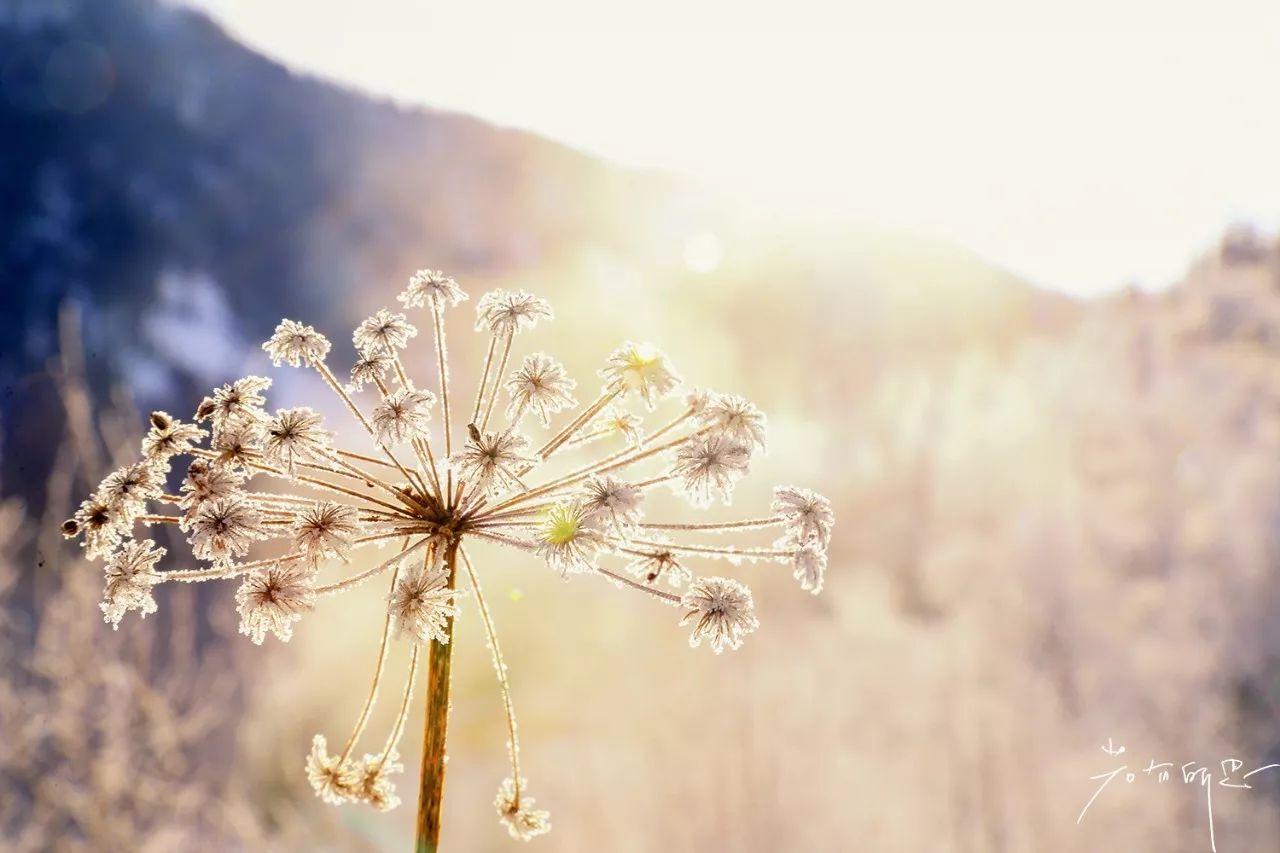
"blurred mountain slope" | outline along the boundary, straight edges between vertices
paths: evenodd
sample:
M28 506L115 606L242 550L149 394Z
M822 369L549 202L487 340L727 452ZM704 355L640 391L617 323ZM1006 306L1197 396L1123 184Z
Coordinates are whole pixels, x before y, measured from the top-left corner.
M859 386L886 361L920 357L945 360L954 345L975 340L1015 340L1072 316L1070 307L945 244L863 227L798 221L670 176L618 169L559 144L457 115L399 106L295 74L241 46L202 14L148 0L0 0L0 302L0 379L5 387L3 484L12 489L43 481L49 450L42 422L57 415L43 373L54 351L56 306L69 297L82 304L94 387L105 388L125 375L143 405L192 393L233 373L282 315L304 317L338 340L371 305L385 304L410 271L428 263L485 285L536 286L556 302L571 296L603 313L638 300L677 299L692 328L729 331L770 318L777 372L794 374L818 362L855 361L836 390ZM723 246L724 264L711 275L692 274L684 258L689 239L711 232ZM614 342L596 336L618 334L596 322L586 334L592 353Z

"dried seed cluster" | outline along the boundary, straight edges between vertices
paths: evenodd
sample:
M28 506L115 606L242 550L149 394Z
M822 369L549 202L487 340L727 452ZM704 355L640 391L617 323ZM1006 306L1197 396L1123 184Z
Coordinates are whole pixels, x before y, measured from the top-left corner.
M469 298L456 282L437 270L415 273L399 299L408 310L424 309L434 334L436 391L422 389L409 375L401 355L419 332L406 315L382 309L355 329L355 361L345 385L329 370L330 341L310 326L284 319L263 347L274 364L315 370L348 410L367 453L341 446L312 408L266 409L270 379L251 375L214 390L198 407L192 424L157 411L141 444L141 460L112 473L61 529L106 565L102 611L114 628L130 610L144 617L157 609L153 592L160 583L235 579L240 631L259 644L270 634L284 641L321 600L378 577L389 576L378 662L366 706L341 751L331 754L325 736L316 735L305 769L317 794L329 803L364 802L384 811L398 804L391 775L401 770L398 751L423 646L447 642L462 593L456 582L462 565L488 632L508 716L512 772L499 789L495 808L513 837L526 840L549 830L548 812L534 809L520 772L516 727L500 651L467 549L468 540L487 541L533 554L563 576L599 576L680 609L694 648L705 640L715 653L737 648L758 625L751 593L739 580L696 576L687 563L694 560L769 561L789 565L802 588L817 594L822 588L833 524L830 502L806 488L778 487L768 515L731 522L646 521L645 494L666 483L697 508L728 501L766 441L765 416L741 396L695 390L680 397L673 417L646 432L630 401L651 412L676 394L682 382L661 351L629 341L606 358L596 398L538 443L521 433L529 414L548 431L554 415L578 409L574 383L560 363L545 353L530 354L507 375L515 337L553 316L550 304L526 292L493 291L478 299L475 329L490 338L481 378L460 445L454 448L455 404L450 391L445 312ZM378 751L355 757L383 679L386 645L396 638L413 644L398 716ZM156 523L176 526L203 567L161 570L166 551L136 531ZM555 478L540 474L553 457L620 438L619 448ZM675 536L744 533L773 529L781 535L769 546L673 542ZM398 542L394 555L360 572L349 568L355 551ZM492 423L497 399L506 390L502 425Z

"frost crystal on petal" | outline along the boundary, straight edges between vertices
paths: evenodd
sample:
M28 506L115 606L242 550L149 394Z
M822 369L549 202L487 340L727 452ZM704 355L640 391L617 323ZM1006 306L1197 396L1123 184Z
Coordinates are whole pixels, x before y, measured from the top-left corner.
M708 640L714 652L719 655L726 648L737 650L741 645L742 638L756 629L759 623L754 613L751 593L746 586L734 580L720 577L710 577L696 579L682 596L680 606L687 611L680 622L681 626L693 620L694 625L690 640L690 647L698 647L704 638Z
M684 492L694 506L703 507L710 505L714 494L718 493L725 504L729 504L734 484L747 473L750 456L749 448L720 435L695 436L678 448L672 472L680 478Z
M462 479L483 489L491 495L521 487L518 471L525 466L533 464L535 460L522 454L529 444L525 438L512 430L471 435L462 450L449 459L451 464Z
M577 402L570 394L577 382L568 377L562 365L542 352L526 356L521 367L505 382L512 401L505 411L510 423L516 426L526 412L532 410L544 427L549 425L553 413L576 406Z
M190 523L190 542L195 557L221 563L246 554L254 541L266 539L269 535L261 514L248 502L238 495L202 503Z
M829 545L834 524L834 514L829 500L821 495L808 489L792 486L775 488L770 510L785 519L787 524L785 543L793 545L803 545L810 541L818 541L824 548Z
M353 344L359 353L381 353L392 356L407 346L410 339L417 335L418 329L410 323L404 314L394 314L385 309L381 309L359 325L353 334Z
M117 629L124 614L131 610L138 610L143 618L148 614L156 612L157 606L152 594L152 588L160 579L160 575L154 570L156 564L167 551L163 548L158 548L152 540L129 541L110 559L105 568L106 581L103 598L100 605L105 621Z
M446 305L455 306L468 298L467 294L460 288L456 281L438 270L423 269L418 271L410 278L407 288L397 298L407 307L422 307L433 301L442 306Z
M275 564L247 576L236 593L237 611L240 615L239 632L247 636L256 644L262 644L268 632L275 634L282 642L292 638L293 624L314 608L315 595L312 572L298 561Z
M539 835L547 834L551 828L549 811L544 810L534 810L535 800L522 791L527 785L527 780L521 778L520 783L521 792L517 801L516 787L512 778L507 778L502 783L495 799L495 805L501 822L507 829L513 839L526 842Z
M621 435L627 443L634 446L639 444L643 436L642 427L643 423L640 417L617 406L608 406L593 420L592 425L595 430L608 434Z
M651 411L657 402L676 389L681 381L670 367L665 356L650 345L627 342L609 356L606 367L600 371L600 376L606 380L608 386L621 388L625 392L639 395Z
M477 301L477 331L489 331L496 335L511 334L534 327L539 319L552 319L553 313L549 302L523 291L494 290L485 294Z
M333 433L322 429L323 419L319 414L307 407L277 410L275 415L264 427L262 453L266 461L293 474L298 462L327 462L333 457Z
M329 756L327 748L327 740L323 734L315 734L306 765L307 776L314 791L324 802L336 805L353 800L360 778L359 771L350 760L340 761L338 756Z
M312 327L285 318L276 328L272 337L261 346L277 367L285 363L294 367L315 365L323 362L330 349L330 342Z
M400 389L388 395L373 411L371 422L378 440L384 444L391 445L414 439L427 437L430 417L430 408L436 399L430 392L407 389Z
M457 607L451 602L459 595L459 591L448 588L448 572L440 571L419 570L411 573L409 577L399 580L390 598L389 611L395 620L395 633L398 638L407 636L419 643L428 644L433 640L444 645L449 642L447 619L457 615Z
M719 435L739 444L763 450L766 444L766 417L754 404L737 395L726 394L713 396L696 415L697 420L705 426L711 426L710 435Z

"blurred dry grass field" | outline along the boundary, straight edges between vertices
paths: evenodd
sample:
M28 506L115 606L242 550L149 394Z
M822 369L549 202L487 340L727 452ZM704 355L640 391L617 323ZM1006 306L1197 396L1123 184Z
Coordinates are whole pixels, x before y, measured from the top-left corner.
M824 596L797 596L785 570L747 566L763 625L733 656L693 655L666 611L621 601L600 585L564 582L533 560L492 550L479 555L523 720L524 761L555 821L544 850L938 850L947 851L1204 850L1210 845L1205 789L1195 783L1116 780L1075 823L1103 774L1122 764L1242 761L1250 768L1280 759L1280 313L1280 249L1267 243L1245 257L1227 249L1206 258L1166 296L1127 295L1086 306L1068 322L1035 334L977 337L916 355L846 347L823 332L859 320L838 285L769 303L777 288L738 288L729 269L718 288L686 281L569 296L581 257L523 285L552 297L559 319L544 332L575 376L586 376L617 338L654 339L687 374L752 398L771 415L771 452L735 500L759 506L781 471L830 495L838 517ZM50 534L71 499L93 482L133 416L125 399L97 436L87 424L72 353L64 387L69 430L44 519L6 507L4 680L0 683L0 839L10 849L111 849L119 837L138 838L136 849L248 849L405 849L412 834L407 808L388 815L322 806L299 773L312 731L341 730L357 713L381 607L377 590L358 589L369 624L351 630L320 617L301 622L292 643L249 656L227 620L229 589L163 599L159 614L114 636L96 610L99 571ZM488 804L504 763L504 721L478 618L465 608L459 622L444 844L449 850L509 850ZM1280 783L1261 773L1251 790L1214 789L1213 810L1218 851L1263 850L1280 830ZM455 362L475 365L481 355L459 344ZM1110 737L1128 749L1120 759L1100 751ZM376 726L390 722L390 702L375 708Z

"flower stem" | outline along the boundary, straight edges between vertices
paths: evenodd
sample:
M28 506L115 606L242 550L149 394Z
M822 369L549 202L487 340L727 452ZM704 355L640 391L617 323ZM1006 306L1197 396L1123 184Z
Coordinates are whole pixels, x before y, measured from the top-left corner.
M446 631L451 639L447 645L432 641L428 661L425 715L415 849L416 853L438 853L446 764L445 748L450 699L450 676L452 653L454 645L454 618L449 616ZM448 573L448 588L455 589L458 542L454 540L446 549L445 562Z

